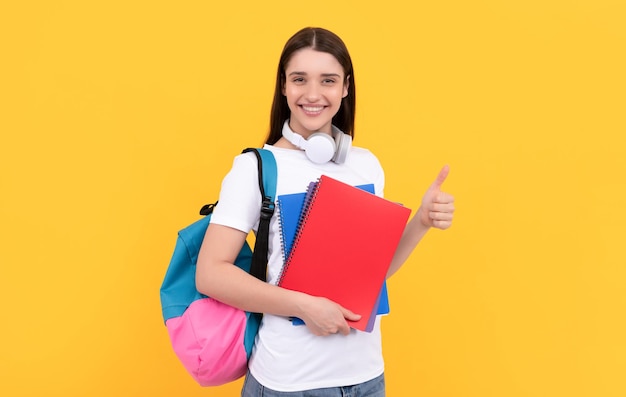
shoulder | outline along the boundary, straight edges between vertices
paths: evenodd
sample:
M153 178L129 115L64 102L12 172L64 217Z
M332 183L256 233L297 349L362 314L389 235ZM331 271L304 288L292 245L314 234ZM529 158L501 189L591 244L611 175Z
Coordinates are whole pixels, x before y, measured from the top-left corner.
M234 178L244 182L242 183L248 183L253 180L257 180L257 176L259 167L259 163L255 154L251 152L247 152L245 153L241 153L235 156L233 160L232 166L227 176L231 178Z
M356 173L362 176L369 183L374 183L376 193L381 196L383 195L385 180L384 170L379 160L375 154L368 149L360 147L352 147L347 159L346 165Z
M242 152L234 157L233 162L233 167L239 167L248 168L253 167L256 169L257 160L255 154L251 152Z
M350 151L348 158L352 161L369 164L370 166L381 167L379 160L373 152L368 149L361 147L353 146Z
M376 157L372 151L366 148L357 146L352 146L350 151L350 155L354 155L359 156L376 158Z
M237 191L253 191L254 188L258 189L258 163L254 153L248 153L241 153L234 156L231 168L222 181L222 191L231 189Z

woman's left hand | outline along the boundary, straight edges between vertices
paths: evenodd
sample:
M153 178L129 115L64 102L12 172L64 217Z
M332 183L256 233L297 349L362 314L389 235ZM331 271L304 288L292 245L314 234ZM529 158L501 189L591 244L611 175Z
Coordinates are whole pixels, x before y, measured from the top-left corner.
M421 206L418 211L420 220L423 225L427 227L434 227L440 229L446 229L450 227L452 223L454 210L454 197L450 194L441 191L441 187L448 175L449 171L449 166L445 165L442 169L436 179L423 196Z

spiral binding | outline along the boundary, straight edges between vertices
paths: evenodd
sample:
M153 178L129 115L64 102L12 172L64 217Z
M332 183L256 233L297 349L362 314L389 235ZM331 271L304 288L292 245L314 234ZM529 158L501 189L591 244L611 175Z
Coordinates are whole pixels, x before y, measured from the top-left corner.
M279 236L280 234L280 241L281 255L283 259L283 268L287 258L285 254L286 250L286 245L284 237L284 228L285 230L284 222L283 209L280 200L277 200L278 213L277 218L279 223L280 231ZM282 269L281 272L282 274Z
M293 255L297 248L302 232L303 226L307 221L309 216L310 210L321 182L319 178L318 180L310 183L307 189L301 214L298 224L296 234L288 257L284 260L284 264L278 277L277 285L280 285L287 270L290 265ZM281 246L283 243L283 239L281 234Z

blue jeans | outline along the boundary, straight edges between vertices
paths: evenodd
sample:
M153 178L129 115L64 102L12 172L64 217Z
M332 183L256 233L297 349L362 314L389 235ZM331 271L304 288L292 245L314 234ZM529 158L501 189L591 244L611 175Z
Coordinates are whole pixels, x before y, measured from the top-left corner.
M248 372L242 390L241 397L385 397L385 383L383 374L369 381L355 385L340 387L335 387L315 389L306 391L290 392L282 392L272 390L263 386Z

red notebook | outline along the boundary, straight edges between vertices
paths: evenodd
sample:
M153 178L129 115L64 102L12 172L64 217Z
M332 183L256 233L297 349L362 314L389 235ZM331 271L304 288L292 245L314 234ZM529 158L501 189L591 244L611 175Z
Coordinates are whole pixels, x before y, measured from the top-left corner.
M311 184L293 246L281 274L278 284L282 287L330 299L362 316L359 321L348 323L355 329L370 331L367 326L372 315L388 269L410 214L410 209L355 187L323 175L318 182Z

